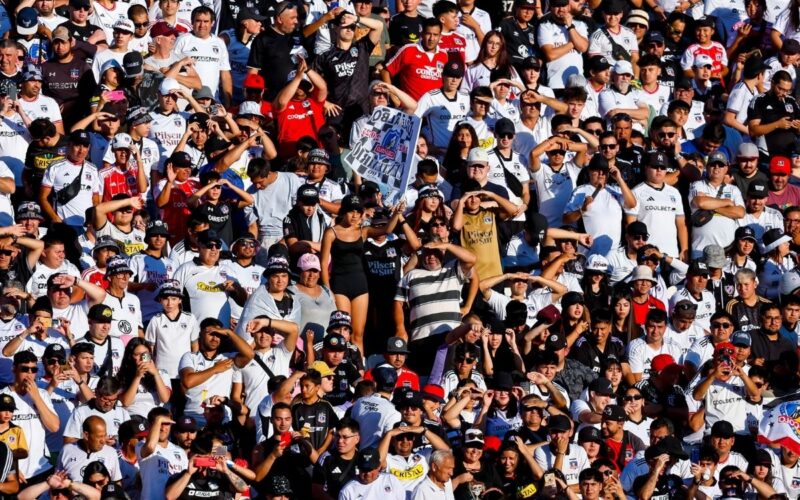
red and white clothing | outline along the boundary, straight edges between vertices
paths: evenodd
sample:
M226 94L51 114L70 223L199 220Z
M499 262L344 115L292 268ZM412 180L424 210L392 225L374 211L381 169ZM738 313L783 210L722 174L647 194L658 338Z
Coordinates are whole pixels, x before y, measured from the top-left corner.
M466 57L467 41L464 36L456 32L442 33L438 47L439 49L447 52L449 57L453 57L456 55L460 56L462 63L466 64Z
M199 183L196 179L190 178L181 183L175 181L171 191L169 201L167 205L161 209L161 220L167 223L172 235L169 243L173 245L185 237L187 230L187 223L188 219L191 214L191 210L187 204L188 200L200 187ZM157 198L166 186L167 179L162 179L158 185L154 196Z
M693 44L688 47L681 58L681 66L683 70L689 70L693 69L696 57L702 54L710 57L713 61L712 72L712 76L719 77L724 68L728 66L728 59L725 47L720 42L712 41L706 48L697 44Z
M284 158L289 158L295 154L295 144L302 137L306 136L317 137L317 132L325 122L324 109L324 101L320 102L313 99L306 99L302 101L290 100L284 110L276 113L278 125L278 139L279 155Z
M387 71L395 78L399 88L406 92L417 101L425 93L441 87L441 76L444 66L448 60L447 52L438 46L435 52L426 52L420 44L407 44L399 50L386 66Z
M397 389L404 387L410 388L416 391L420 391L420 383L418 375L413 371L403 366L397 372L397 381L395 387ZM371 369L365 372L364 377L365 380L374 380Z
M107 289L109 285L108 279L106 278L105 271L102 271L95 266L92 266L84 271L81 275L81 279L89 282L95 285L102 287L103 289Z
M124 171L120 169L117 165L111 165L100 170L99 174L101 178L102 201L110 201L116 195L122 193L138 197L139 193L137 178L138 174L138 168L134 166L130 166Z

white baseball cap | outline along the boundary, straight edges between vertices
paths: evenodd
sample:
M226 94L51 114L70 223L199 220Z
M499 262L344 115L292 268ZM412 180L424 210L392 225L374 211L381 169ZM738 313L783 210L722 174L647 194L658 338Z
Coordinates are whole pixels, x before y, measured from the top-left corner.
M628 61L623 60L619 60L614 63L613 69L614 74L626 74L633 75L633 68L632 64Z
M165 78L162 82L159 88L160 95L166 95L172 92L181 88L179 84L176 79L172 78Z
M695 57L693 67L703 67L709 65L713 66L714 62L711 57L705 54L700 54Z
M112 150L123 149L128 149L129 151L132 146L133 141L130 135L126 133L119 133L114 136L111 142L111 146L110 146Z

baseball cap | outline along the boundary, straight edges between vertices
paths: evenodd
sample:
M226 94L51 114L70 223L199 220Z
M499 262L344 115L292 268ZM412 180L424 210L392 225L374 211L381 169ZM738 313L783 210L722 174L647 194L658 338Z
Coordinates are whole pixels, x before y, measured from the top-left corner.
M347 349L346 344L346 340L342 335L335 333L330 333L323 339L323 349L336 352L342 352Z
M604 408L602 416L602 420L607 421L612 421L623 422L627 420L627 415L623 407L615 404L609 404Z
M769 194L767 183L759 179L755 179L749 183L747 190L746 196L750 198L761 198L759 199L767 198Z
M240 8L238 13L236 19L237 24L241 23L247 20L253 20L261 22L266 21L267 17L261 15L246 7Z
M612 396L614 393L613 387L611 383L607 378L599 377L591 382L588 386L588 390L602 396Z
M397 380L397 372L395 368L387 364L382 364L372 370L371 374L373 379L376 383L378 390L389 390L395 387Z
M359 473L375 470L380 467L381 461L378 451L372 447L359 450L356 464Z
M644 40L646 44L656 43L659 44L665 44L665 38L663 34L659 31L654 30L650 30L646 35Z
M60 40L69 42L72 38L70 33L68 29L64 26L57 26L52 32L52 40Z
M66 360L67 354L65 348L60 344L49 344L45 350L43 354L42 359L47 360L47 359L58 358L62 360L62 362Z
M626 228L626 234L630 236L643 236L649 239L649 235L647 227L645 223L640 221L632 221Z
M747 226L743 226L738 228L737 228L734 234L734 239L737 240L745 239L749 239L755 242L757 241L756 237L755 232L751 227Z
M363 206L360 199L359 195L346 195L342 200L339 213L340 215L352 211L363 211Z
M658 354L651 362L651 371L658 374L664 372L665 370L676 371L682 369L681 365L677 364L672 356L668 354Z
M734 346L751 347L752 343L752 338L749 332L743 331L737 331L733 333L730 339L730 343L734 345Z
M710 56L704 54L700 54L695 56L693 67L697 68L702 67L709 66L713 66L713 61Z
M11 395L7 394L2 394L0 397L0 411L14 411L16 408L15 400Z
M23 81L32 81L30 80L43 81L43 76L42 72L40 68L32 64L28 64L24 69L23 74Z
M764 253L768 253L774 250L784 243L791 242L792 238L784 233L781 228L772 228L765 232L762 237L762 241L764 246Z
M177 432L197 432L198 428L197 424L194 418L189 416L181 416L176 422L174 427Z
M648 153L647 158L647 166L658 167L669 168L670 166L669 160L664 152L657 150Z
M467 160L467 165L477 164L489 165L489 160L487 152L483 148L477 147L476 148L472 148L469 152Z
M119 31L125 31L130 33L134 33L135 27L133 23L130 19L124 18L120 18L112 25L112 30Z
M719 151L715 151L708 157L707 164L709 166L715 163L720 163L727 166L728 164L728 158L723 152Z
M791 172L791 161L787 158L783 156L775 156L770 160L769 173L772 174L784 174L789 175Z
M759 152L757 147L755 144L748 142L744 142L739 146L738 151L737 158L759 158Z
M513 380L511 373L504 371L495 371L492 377L490 388L494 390L505 391L511 391L514 385Z
M167 223L160 220L152 220L147 224L145 234L147 238L158 235L165 236L170 236L168 225Z
M604 443L604 440L601 433L600 429L592 426L583 427L579 432L577 440L580 445L587 442Z
M117 254L121 252L117 242L109 235L103 235L98 237L97 238L94 246L92 249L92 256L96 252L103 249L111 249L115 250Z
M145 107L137 106L129 109L126 118L127 123L132 126L136 126L144 123L148 123L152 121L152 118L149 111Z
M174 280L166 280L158 288L156 297L159 299L166 297L175 297L182 298L183 294L182 287L178 281Z
M609 263L607 259L603 256L598 254L592 254L589 258L584 269L586 272L605 273L608 271Z
M408 390L402 391L398 394L396 390L396 396L392 401L397 408L404 408L408 407L417 408L424 408L424 403L423 398L419 392L409 389Z
M331 331L333 329L345 327L352 328L352 320L351 316L347 311L339 310L335 310L330 314L327 331Z
M198 243L203 246L207 246L212 243L216 243L221 245L222 239L216 231L212 229L208 229L197 233L196 238Z
M687 299L683 299L676 303L673 308L673 317L679 317L682 319L688 319L695 318L697 310L697 305L691 301Z
M484 436L483 432L479 429L473 428L469 428L465 433L464 442L463 447L468 447L483 448L485 443Z
M567 347L567 341L565 336L560 332L553 332L546 338L545 345L546 349L553 351L559 350Z
M307 368L310 370L315 370L319 373L321 377L325 377L334 376L335 372L323 361L315 361Z
M667 454L676 459L688 459L688 454L684 451L679 439L673 436L667 436L657 443L649 447L645 452L645 460L652 460L663 454Z
M114 136L111 142L110 146L112 150L123 149L130 150L132 145L133 145L133 141L130 135L126 133L119 133Z
M288 260L284 257L280 255L275 255L277 256L270 257L267 262L265 267L264 274L266 276L270 276L277 273L288 273L290 269Z
M549 417L547 427L549 432L568 432L571 428L571 424L570 420L567 416L563 415L554 415Z
M237 116L263 117L263 114L261 110L261 104L255 101L249 100L250 101L245 101L240 104L237 114Z
M17 33L20 35L32 35L36 33L38 29L38 12L32 7L24 7L16 14L16 23Z
M159 87L159 93L162 95L167 95L181 88L180 85L176 79L167 77L169 78L164 78Z
M297 267L302 271L317 270L317 271L321 270L321 266L319 258L315 254L311 253L306 253L300 257L297 263Z
M319 191L317 187L311 184L305 184L300 187L297 192L297 202L302 205L308 206L317 205L320 200L319 195Z
M124 273L133 274L133 272L129 265L127 258L121 255L115 255L108 258L106 268L106 276L111 276L116 274L120 274Z
M150 35L154 38L158 36L177 36L181 33L178 30L171 26L166 22L162 21L158 21L150 29Z
M246 76L243 82L243 88L248 89L256 89L263 90L265 87L265 82L263 77L259 74L253 73Z
M626 24L636 23L641 24L648 28L649 28L649 16L647 12L643 10L639 9L631 10L626 21Z
M537 322L548 324L553 324L557 322L561 319L561 315L559 310L554 304L549 304L549 305L540 310L537 314L536 317Z
M498 120L495 124L494 132L496 135L509 134L516 135L516 129L513 122L509 119L504 117Z
M126 53L123 57L122 65L126 78L134 78L142 75L144 71L143 68L143 59L141 54L137 51Z
M407 342L403 338L399 337L390 337L387 341L386 347L384 353L389 354L409 354L410 352L407 346Z
M330 157L328 153L323 149L319 148L315 148L310 151L306 162L308 165L313 164L320 164L330 166Z
M688 266L687 274L698 276L709 276L709 270L707 265L703 260L696 259L690 263L689 268Z
M426 384L419 393L423 399L429 399L443 404L446 402L444 398L444 389L440 385L432 384Z
M463 64L460 59L456 58L447 62L444 67L442 71L442 77L448 77L459 78L463 77L465 73L465 69Z
M34 201L21 202L17 208L15 217L17 221L33 219L37 219L43 221L44 219L42 214L42 210L38 203Z
M624 12L626 7L625 3L621 0L607 0L602 10L606 13L620 13Z
M424 199L434 197L444 198L441 192L436 185L429 184L421 187L418 191L418 199Z
M89 320L99 323L111 323L113 313L112 309L108 306L104 304L96 304L89 309L87 316Z
M633 75L633 69L632 65L629 61L623 60L619 60L614 63L613 70L614 74L624 74Z

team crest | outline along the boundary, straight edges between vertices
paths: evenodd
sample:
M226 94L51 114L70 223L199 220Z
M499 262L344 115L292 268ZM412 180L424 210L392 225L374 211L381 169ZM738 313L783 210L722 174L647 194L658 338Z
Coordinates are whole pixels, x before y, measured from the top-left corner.
M358 57L359 51L357 47L352 47L349 52L350 52L351 57L355 58Z

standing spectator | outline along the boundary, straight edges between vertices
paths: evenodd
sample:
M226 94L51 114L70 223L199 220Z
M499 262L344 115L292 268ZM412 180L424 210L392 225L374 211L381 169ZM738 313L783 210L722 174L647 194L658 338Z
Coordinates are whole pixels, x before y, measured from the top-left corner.
M148 481L142 481L141 500L155 500L163 497L163 489L170 475L178 473L188 468L188 460L185 452L177 445L169 441L170 433L175 423L171 418L169 411L161 408L154 408L147 416L149 427L144 436L145 440L141 447L137 447L137 457L141 477L146 477Z
M76 442L66 444L59 455L58 469L66 472L72 481L79 481L83 479L83 472L89 463L96 461L103 463L108 469L112 481L120 481L122 477L120 471L119 461L116 450L107 444L106 423L100 416L90 416L83 421L82 428L82 438Z
M278 133L278 153L281 158L288 159L296 154L298 140L305 136L316 137L323 124L324 110L328 93L327 83L314 69L309 69L305 60L300 58L293 78L280 90L273 103L273 112L276 117Z
M418 100L427 92L441 87L442 70L448 61L447 53L438 47L443 28L441 22L437 19L425 19L420 43L404 45L387 63L381 74L381 79L386 83L391 83L394 78L397 87L410 95L413 99Z
M426 133L430 152L437 156L443 156L457 123L466 118L466 111L469 107L469 95L459 90L464 74L464 64L457 60L453 60L446 63L442 72L442 83L440 88L428 91L418 98L418 103L415 113L418 117L427 119L429 129Z
M607 2L602 10L602 14L604 22L600 27L591 34L588 52L589 56L601 55L612 61L626 60L632 64L635 76L639 77L639 68L637 64L639 57L639 43L633 31L626 26L622 25L622 20L626 6L625 2L621 0L612 0Z
M475 6L475 0L457 0L459 23L456 32L465 38L466 42L466 46L465 55L467 64L471 64L476 61L485 35L491 31L492 25L489 14L485 11Z
M113 28L110 26L102 26L106 33L106 38L113 41L110 48L101 52L98 52L93 61L92 66L92 71L96 82L101 82L100 76L104 73L104 69L112 66L107 66L108 61L115 61L121 69L124 56L131 51L129 45L132 39L135 28L133 22L123 16L121 16L112 22ZM116 3L116 0L111 0L112 3ZM95 14L99 9L95 8Z
M294 77L297 64L296 58L302 54L295 45L294 33L298 23L298 9L296 4L288 0L283 0L274 6L273 22L271 26L258 35L252 43L247 65L249 73L258 73L264 78L266 95L264 99L273 100L289 79Z
M570 75L583 75L583 61L582 54L586 53L589 48L589 35L588 28L585 22L574 18L570 10L569 0L552 0L549 5L552 17L547 16L546 21L539 24L537 32L537 39L547 65L547 85L554 90L562 90L566 88Z
M748 110L747 123L750 137L756 141L763 158L772 157L774 161L777 156L789 156L793 147L795 135L800 123L800 108L791 93L793 83L790 75L785 71L781 70L776 72L772 77L772 84L769 91L754 98Z
M45 213L52 222L62 222L74 228L80 234L84 233L82 228L85 222L86 209L99 204L101 188L97 168L86 160L89 151L90 139L89 134L83 129L74 131L70 134L68 150L65 158L50 165L46 170L39 195L39 203ZM52 192L55 203L55 207L51 204L50 197Z
M356 461L357 474L354 479L345 484L338 496L339 500L353 500L364 498L380 497L386 500L403 500L407 499L407 493L399 479L387 472L381 472L381 456L375 448L363 448L359 451Z
M88 63L83 59L76 57L73 52L77 43L65 25L53 30L52 41L53 57L43 64L42 68L44 93L55 100L61 108L61 115L66 117L65 125L62 129L71 127L85 110L86 104L91 96L95 82ZM81 77L76 79L74 75L76 70Z
M192 161L188 154L184 152L176 152L171 155L167 161L166 168L166 177L160 181L154 189L155 204L161 209L161 217L171 230L170 244L176 245L182 238L186 237L189 230L188 217L191 213L188 205L188 201L200 187L199 182L191 176Z
M187 400L184 414L192 417L198 422L205 424L203 406L206 401L213 396L229 397L231 393L234 367L242 368L253 359L253 349L231 330L224 328L221 321L213 317L207 317L200 324L199 351L186 353L182 356L179 367L181 383L185 391ZM229 339L236 351L224 353L219 350L224 338Z
M179 59L186 56L191 57L195 60L194 68L200 77L204 86L208 86L216 100L227 106L231 105L233 87L227 48L222 40L212 33L212 29L217 16L211 8L201 5L191 12L192 32L183 35L176 41L173 52Z
M32 65L28 65L25 70L20 88L18 103L20 108L30 120L34 120L38 118L47 118L54 124L58 133L63 134L65 129L62 120L62 116L59 104L52 98L42 94L42 89L44 77L40 68Z

